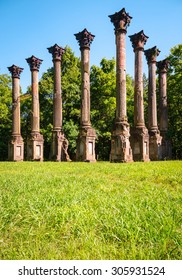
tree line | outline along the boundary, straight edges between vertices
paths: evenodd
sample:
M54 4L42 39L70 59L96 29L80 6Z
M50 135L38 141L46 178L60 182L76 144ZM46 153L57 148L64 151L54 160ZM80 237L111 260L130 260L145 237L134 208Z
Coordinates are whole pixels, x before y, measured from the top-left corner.
M116 101L116 80L115 59L109 59L103 58L98 66L92 65L90 71L91 103L91 122L97 133L96 148L96 155L99 160L109 160L111 133L115 117ZM61 69L63 109L63 129L66 136L69 141L69 152L71 159L75 160L76 148L76 141L79 131L81 96L81 81L80 58L76 57L70 47L66 46L66 51L62 57L62 64ZM174 159L182 159L182 71L182 44L172 48L168 57L170 64L167 76L168 113L169 121L169 137L172 143L172 151ZM40 113L40 131L44 138L44 155L45 161L49 159L52 134L53 110L53 68L49 68L41 77L39 83ZM8 154L8 142L11 138L12 116L12 106L11 77L5 73L0 76L0 160L7 160ZM30 135L31 127L31 95L24 95L22 92L21 99L21 126L22 136L26 142ZM133 127L134 111L134 81L132 77L127 74L127 107L128 121ZM144 74L144 101L145 121L147 127L147 109L148 79ZM28 87L27 92L31 93L31 87ZM25 146L25 159L26 157L26 144ZM157 96L159 96L158 91L157 85Z

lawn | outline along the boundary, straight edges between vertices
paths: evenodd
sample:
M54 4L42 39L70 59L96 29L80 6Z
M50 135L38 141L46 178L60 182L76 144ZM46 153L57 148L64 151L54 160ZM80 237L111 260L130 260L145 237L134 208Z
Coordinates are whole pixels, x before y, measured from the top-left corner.
M0 162L0 259L34 259L63 259L67 260L74 259L104 260L109 259L153 259L157 260L176 259L182 259L182 161L165 161L159 162L120 164L112 164L108 162L86 163L24 162Z

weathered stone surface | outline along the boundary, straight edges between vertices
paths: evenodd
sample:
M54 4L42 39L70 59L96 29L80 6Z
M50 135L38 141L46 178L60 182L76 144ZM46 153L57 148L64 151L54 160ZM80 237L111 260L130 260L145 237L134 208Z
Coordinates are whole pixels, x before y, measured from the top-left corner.
M133 152L133 157L134 161L149 161L149 136L147 128L145 126L144 115L143 92L143 80L142 57L145 43L147 42L148 37L144 34L143 30L130 36L129 37L132 43L133 49L134 47L135 57L135 75L134 98L134 129L132 129L131 138L131 144Z
M91 127L90 114L90 46L95 36L89 32L85 29L81 32L75 34L76 39L77 39L80 46L81 54L81 80L82 78L81 89L82 94L81 103L81 111L80 130L79 135L77 140L77 144L76 161L83 161L92 162L96 161L95 150L95 144L96 134L95 130Z
M148 90L148 120L149 140L149 154L150 160L159 160L160 158L160 148L162 137L160 136L160 132L158 128L157 119L157 113L156 92L156 59L160 52L159 49L158 50L156 46L154 47L144 51L148 64L149 81Z
M53 106L53 126L52 137L51 154L50 156L51 160L58 161L70 161L70 157L69 157L67 149L68 149L68 141L66 138L62 129L62 100L61 79L61 64L62 56L66 50L56 44L55 45L49 48L48 49L49 53L53 54L52 55L54 67L54 85Z
M127 31L127 27L128 27L132 18L126 12L124 8L119 12L109 16L111 20L115 27L116 43L116 113L115 124L112 132L111 141L111 145L110 162L130 162L133 160L132 156L132 152L129 139L130 137L130 127L127 121L126 95L126 46L125 39Z
M8 68L11 73L12 77L12 126L12 136L11 140L8 144L8 159L11 161L23 161L24 157L24 144L23 139L21 135L20 111L20 88L19 83L20 75L23 70L23 68L21 68L15 65L12 65L12 66Z
M26 59L26 60L30 67L31 75L31 83L32 101L32 105L31 126L31 134L27 142L27 160L38 161L43 161L43 144L44 142L43 135L40 134L40 110L39 97L38 78L38 74L40 66L43 60L40 59L32 55L31 57Z

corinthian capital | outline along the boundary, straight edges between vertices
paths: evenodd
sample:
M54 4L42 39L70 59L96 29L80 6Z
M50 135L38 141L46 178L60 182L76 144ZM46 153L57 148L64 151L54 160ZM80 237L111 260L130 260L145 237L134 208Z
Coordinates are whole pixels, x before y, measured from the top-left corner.
M11 73L12 74L12 78L19 78L20 80L20 75L23 70L23 68L21 68L13 64L10 68L9 66L8 69Z

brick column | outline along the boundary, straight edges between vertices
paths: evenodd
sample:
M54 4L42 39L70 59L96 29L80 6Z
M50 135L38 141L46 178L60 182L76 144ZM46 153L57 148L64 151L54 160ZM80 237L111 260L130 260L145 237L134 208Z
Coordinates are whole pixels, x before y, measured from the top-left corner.
M133 152L133 157L134 161L149 161L149 136L148 131L145 125L144 116L143 92L143 78L142 61L142 57L144 49L144 45L147 41L148 37L144 34L143 30L133 35L129 36L135 53L135 75L134 98L134 127L132 130L131 140L131 144Z
M111 146L110 161L113 162L130 162L133 160L131 146L130 148L130 143L129 139L130 135L130 127L127 119L126 98L126 45L125 41L127 31L127 27L128 27L132 18L126 12L124 8L121 11L109 16L115 28L116 44L116 115L114 128L112 132L111 142Z
M149 156L151 160L159 160L160 158L160 153L161 139L160 132L158 128L157 119L157 113L156 92L156 59L160 52L157 48L156 46L154 47L144 51L148 64L149 79L148 90L148 120L149 140Z
M24 144L23 139L21 135L20 113L20 87L19 85L20 75L23 70L24 69L17 66L13 65L10 67L8 67L8 69L11 73L12 77L12 124L12 136L11 140L8 145L8 160L13 161L23 161L24 157Z
M168 118L167 99L167 72L169 64L169 60L165 59L164 60L157 62L157 66L159 75L159 123L160 133L162 137L161 154L161 159L168 159L172 158L172 151L171 144L170 140L168 136Z
M43 144L44 142L43 135L40 134L40 110L39 99L38 78L38 74L40 66L42 62L42 60L34 56L30 56L32 57L26 59L26 60L30 67L31 75L31 81L32 101L32 106L31 127L31 135L27 142L27 160L39 161L43 161Z
M61 79L61 64L62 56L65 51L64 49L56 44L55 45L49 48L48 49L49 53L53 54L52 55L54 67L54 85L53 106L53 123L52 140L51 155L51 159L55 161L70 161L70 159L67 151L68 147L68 141L65 136L62 127L62 100Z
M81 113L80 130L79 135L77 141L77 150L76 157L77 161L83 161L92 162L96 161L95 156L95 144L96 134L95 129L91 128L90 113L90 46L95 36L93 35L85 29L83 31L76 34L74 34L80 46L81 54L81 77L82 81L81 88L82 94Z

